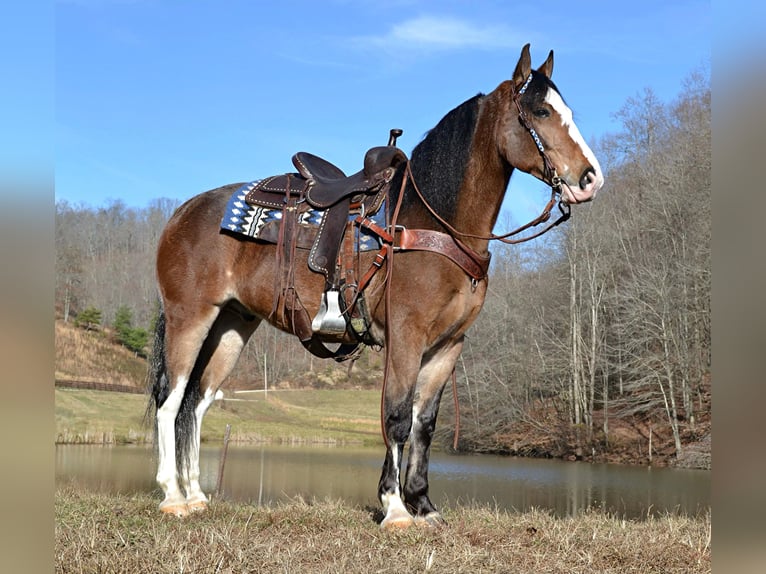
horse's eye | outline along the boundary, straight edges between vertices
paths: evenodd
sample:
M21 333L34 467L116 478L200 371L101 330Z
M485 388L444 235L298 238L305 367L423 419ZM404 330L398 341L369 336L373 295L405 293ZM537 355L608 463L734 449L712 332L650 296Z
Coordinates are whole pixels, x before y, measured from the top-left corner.
M550 111L544 108L540 108L533 111L533 115L538 118L548 118L550 115Z

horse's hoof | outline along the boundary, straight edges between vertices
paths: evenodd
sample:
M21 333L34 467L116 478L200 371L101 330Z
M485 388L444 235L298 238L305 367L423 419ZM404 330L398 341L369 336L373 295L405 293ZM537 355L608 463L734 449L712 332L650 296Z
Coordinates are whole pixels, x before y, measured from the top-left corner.
M386 530L399 530L407 528L415 524L415 520L409 512L402 508L393 509L389 508L389 510L386 514L386 516L380 524L380 527Z
M405 512L406 513L394 513L391 515L387 515L380 524L381 529L387 530L406 529L413 525L416 522L412 516Z
M189 508L185 502L177 503L164 503L160 505L160 511L165 514L169 514L181 518L187 516L189 513Z
M414 520L416 525L423 528L438 528L443 527L448 524L439 512L434 511L424 516L417 516Z
M206 511L208 507L208 502L205 500L198 500L191 502L187 502L187 505L189 512L193 513Z

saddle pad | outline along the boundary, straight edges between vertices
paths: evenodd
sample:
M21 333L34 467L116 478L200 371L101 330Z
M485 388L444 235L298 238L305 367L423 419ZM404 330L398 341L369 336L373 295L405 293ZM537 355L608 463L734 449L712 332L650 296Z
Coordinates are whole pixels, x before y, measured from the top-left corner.
M261 231L268 222L281 221L283 212L279 209L255 206L246 203L245 198L249 192L261 180L256 180L242 186L233 193L226 206L221 223L221 229L256 239L265 239L260 236ZM378 250L383 246L378 237L365 229L355 227L360 251L369 251ZM299 225L318 228L325 212L312 209L299 216ZM378 226L385 227L385 202L383 208L373 215L367 217L375 222ZM355 219L359 212L352 212L349 216L350 221Z

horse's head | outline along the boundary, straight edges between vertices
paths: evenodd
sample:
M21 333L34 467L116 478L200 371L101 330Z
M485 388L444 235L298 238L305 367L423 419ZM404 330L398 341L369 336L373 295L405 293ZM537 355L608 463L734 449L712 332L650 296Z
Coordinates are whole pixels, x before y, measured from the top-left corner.
M566 104L555 85L550 79L553 67L553 50L538 70L532 70L528 43L523 49L512 78L500 86L508 91L506 121L500 123L499 140L502 154L511 165L540 179L551 185L561 184L561 200L567 203L574 204L588 201L594 198L604 181L599 162L581 135L573 120L573 113Z

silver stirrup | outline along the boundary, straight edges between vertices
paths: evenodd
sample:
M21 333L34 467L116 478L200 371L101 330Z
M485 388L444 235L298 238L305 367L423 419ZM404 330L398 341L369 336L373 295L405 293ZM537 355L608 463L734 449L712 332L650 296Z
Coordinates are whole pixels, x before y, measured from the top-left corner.
M332 335L343 335L346 331L346 321L340 310L339 301L339 291L330 290L323 293L319 311L312 322L312 331L317 334Z

